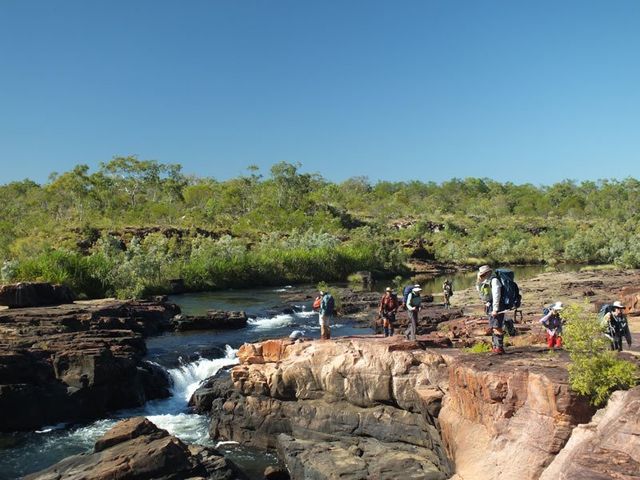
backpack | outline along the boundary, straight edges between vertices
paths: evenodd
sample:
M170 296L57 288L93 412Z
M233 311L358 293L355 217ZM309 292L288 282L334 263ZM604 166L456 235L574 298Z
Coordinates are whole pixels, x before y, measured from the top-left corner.
M521 304L521 296L519 288L517 284L514 280L514 272L507 269L496 269L494 273L495 277L497 277L500 282L502 287L501 289L500 310L518 308Z
M334 297L330 294L326 294L325 313L331 315L334 313L335 307L335 302Z
M603 305L602 305L598 313L598 318L601 323L602 323L606 314L614 312L613 311L613 306L610 304L605 304Z
M403 288L403 303L406 307L408 297L414 287L414 285L408 285Z
M443 289L444 292L451 296L453 295L453 289L451 283L445 283Z
M321 296L317 296L312 305L312 309L315 310L319 310L321 305L321 300L322 300Z

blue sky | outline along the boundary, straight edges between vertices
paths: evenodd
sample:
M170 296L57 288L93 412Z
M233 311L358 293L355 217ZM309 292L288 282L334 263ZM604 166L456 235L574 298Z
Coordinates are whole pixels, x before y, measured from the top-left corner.
M185 173L224 179L246 173L246 167L256 163L264 174L277 161L301 162L303 171L319 173L335 182L357 175L372 179L437 181L474 176L518 183L548 184L565 179L636 178L639 172L640 128L640 1L518 1L232 0L173 1L153 0L0 0L0 184L27 177L43 183L52 171L64 172L83 162L95 170L100 162L121 154L182 165Z

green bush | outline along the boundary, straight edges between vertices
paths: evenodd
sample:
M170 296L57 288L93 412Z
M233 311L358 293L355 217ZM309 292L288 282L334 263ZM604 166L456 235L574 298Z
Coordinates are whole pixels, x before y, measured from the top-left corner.
M478 342L471 347L465 348L465 352L477 354L480 353L487 353L491 351L491 347L489 344L482 342Z
M593 405L598 406L604 405L613 391L620 389L627 389L633 387L637 382L638 371L633 363L619 359L617 352L609 351L609 341L604 335L595 314L587 312L587 306L570 306L563 311L563 316L567 322L563 334L566 349L569 353L571 361L569 368L569 377L571 388L578 393L588 397Z

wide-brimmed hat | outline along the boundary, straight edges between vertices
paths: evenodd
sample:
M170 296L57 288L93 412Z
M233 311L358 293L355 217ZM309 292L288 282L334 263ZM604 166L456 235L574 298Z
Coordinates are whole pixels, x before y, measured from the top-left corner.
M618 301L614 301L612 305L613 308L619 308L624 309L625 307L622 302Z
M385 292L391 292L392 290L392 288L390 287L386 287Z
M482 276L486 274L487 273L492 271L491 267L488 265L481 265L483 266L479 267L478 274L478 276Z
M420 292L422 290L421 287L417 286L418 287L415 287L411 290L414 292Z
M559 301L557 302L556 302L551 306L551 310L558 311L564 310L563 309L563 303Z

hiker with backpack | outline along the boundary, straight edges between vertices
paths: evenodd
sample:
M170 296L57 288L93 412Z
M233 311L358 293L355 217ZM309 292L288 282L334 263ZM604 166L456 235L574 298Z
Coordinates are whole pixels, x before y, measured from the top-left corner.
M448 279L446 279L443 284L442 289L443 289L444 303L444 307L448 309L450 308L450 298L453 294L452 282Z
M380 301L379 308L379 315L383 321L384 337L393 336L396 316L397 311L399 307L399 304L397 296L390 287L387 287L383 296Z
M409 323L405 333L406 338L415 342L416 338L417 324L419 312L421 307L421 300L420 293L422 289L419 285L414 285L408 294L405 303L408 313L409 319Z
M555 302L552 306L544 310L548 312L540 319L540 323L545 327L547 344L549 349L562 347L562 327L563 323L560 312L563 310L563 306L562 302Z
M505 315L506 311L513 309L517 309L520 305L521 298L518 286L514 280L514 274L511 270L499 269L494 270L487 265L483 265L478 269L476 288L481 298L485 305L490 327L492 330L492 352L496 354L504 354L504 337Z
M606 336L611 340L611 350L615 350L622 351L622 339L625 338L628 345L630 347L632 343L632 339L626 315L624 313L625 306L619 300L610 305L606 305L601 308L601 312L604 310L608 310L604 315L601 321L602 326L606 329Z
M321 339L329 340L331 335L330 328L330 321L335 312L335 301L332 295L328 292L321 290L319 291L321 298L319 313L319 322L321 329Z

